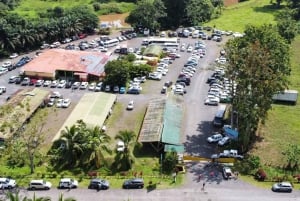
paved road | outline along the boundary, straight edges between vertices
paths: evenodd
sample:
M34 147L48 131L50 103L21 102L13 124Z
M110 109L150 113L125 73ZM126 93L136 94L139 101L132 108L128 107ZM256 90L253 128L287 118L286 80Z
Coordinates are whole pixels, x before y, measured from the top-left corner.
M64 193L65 197L74 197L79 201L98 201L103 200L107 201L140 200L161 200L168 201L185 200L190 201L194 200L227 201L251 201L255 200L264 201L295 201L300 200L300 192L296 191L290 194L284 194L274 193L267 189L259 189L239 180L224 181L218 169L205 169L201 163L188 163L186 184L180 188L164 190L156 190L148 191L147 189L139 190L117 190L97 191L85 189L67 190L62 190L52 189L49 191L39 191L35 192L37 196L51 196L55 201L58 197L59 193ZM206 137L211 134L212 130L211 122L216 111L216 107L210 106L205 106L203 103L204 99L207 94L208 87L205 83L206 79L212 72L209 67L211 62L217 57L220 49L219 44L212 41L207 41L207 56L201 60L199 69L192 79L191 86L188 87L187 92L184 96L185 104L184 126L182 140L185 146L186 153L192 155L199 155L208 157L217 150L215 146L209 145L205 142ZM170 72L160 81L148 81L143 88L148 92L134 97L136 101L143 102L151 98L163 96L160 92L164 82L170 80L175 81L189 53L181 53L182 57L174 62L170 68ZM7 84L8 79L12 74L17 74L17 70L0 77L0 85L6 85L8 89L7 94L0 96L0 103L5 102L6 97L16 91L20 86ZM83 93L91 93L86 91L77 91L73 93L67 89L56 89L59 90L74 101L79 100ZM134 96L130 95L120 95L117 99L125 104ZM127 42L129 47L138 47L141 43L141 39L136 39ZM22 195L34 196L32 191L21 190ZM194 43L193 39L182 39L181 42L190 43ZM206 184L204 191L200 190L204 180ZM198 175L203 174L202 180L198 183ZM214 177L210 177L211 171L214 171Z

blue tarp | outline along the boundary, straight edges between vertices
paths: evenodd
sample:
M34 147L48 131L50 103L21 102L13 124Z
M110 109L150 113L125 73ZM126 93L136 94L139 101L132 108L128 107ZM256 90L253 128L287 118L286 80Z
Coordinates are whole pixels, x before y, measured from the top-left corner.
M237 140L238 139L238 135L239 135L237 131L230 128L225 128L224 131L225 131L225 135L231 138L232 139Z

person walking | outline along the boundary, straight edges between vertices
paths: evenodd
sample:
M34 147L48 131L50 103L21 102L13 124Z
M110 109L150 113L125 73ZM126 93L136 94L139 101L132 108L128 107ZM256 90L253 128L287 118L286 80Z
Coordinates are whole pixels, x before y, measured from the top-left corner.
M205 187L206 183L204 182L203 181L202 191L206 190L205 189Z

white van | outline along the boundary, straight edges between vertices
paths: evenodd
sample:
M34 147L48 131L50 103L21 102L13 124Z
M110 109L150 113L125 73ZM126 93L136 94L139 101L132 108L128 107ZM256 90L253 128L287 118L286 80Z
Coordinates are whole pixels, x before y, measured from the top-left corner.
M199 38L199 30L195 30L192 34L192 38Z

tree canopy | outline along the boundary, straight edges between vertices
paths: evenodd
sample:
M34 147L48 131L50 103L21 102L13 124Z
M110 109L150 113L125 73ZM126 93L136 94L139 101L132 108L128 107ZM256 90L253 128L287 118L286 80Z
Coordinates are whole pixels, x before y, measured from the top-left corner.
M264 25L260 27L250 26L246 28L244 37L233 39L226 44L226 51L229 63L227 69L227 75L236 85L233 96L233 111L237 113L238 123L237 127L240 135L239 139L241 148L244 151L248 149L255 136L258 124L261 120L262 124L267 116L268 109L271 109L272 97L277 92L287 88L288 82L287 78L290 74L290 64L289 47L285 42L285 41L279 34L274 26L270 25Z

